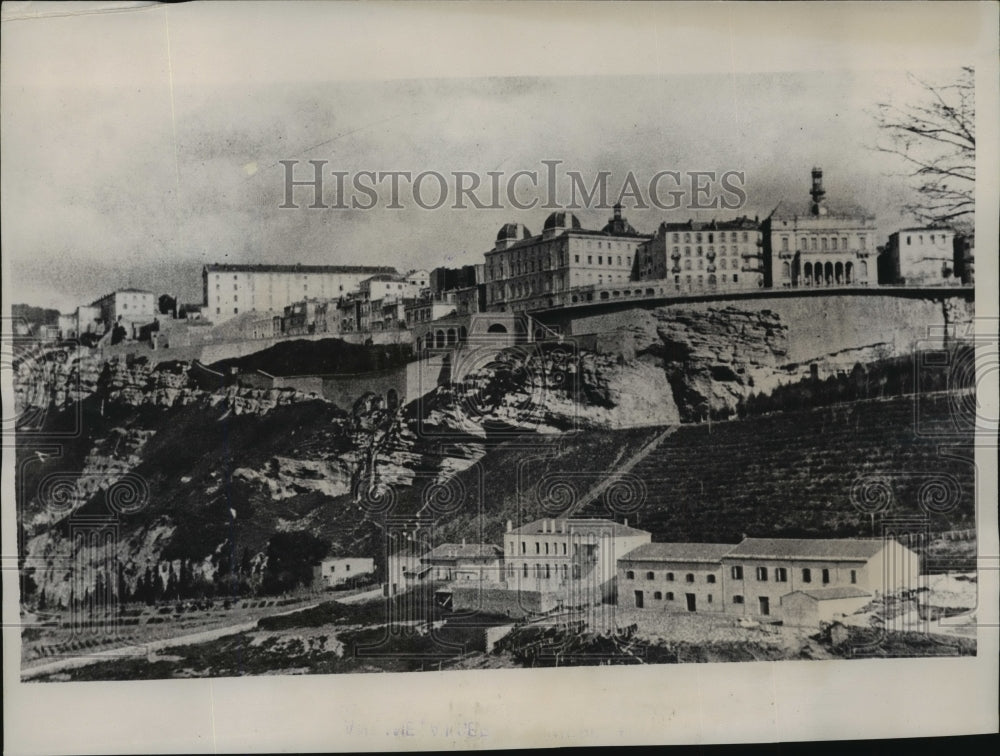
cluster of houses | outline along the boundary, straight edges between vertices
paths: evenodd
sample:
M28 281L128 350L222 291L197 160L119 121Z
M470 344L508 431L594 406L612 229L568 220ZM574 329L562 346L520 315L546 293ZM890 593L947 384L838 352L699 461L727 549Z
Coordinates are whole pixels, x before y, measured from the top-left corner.
M204 266L202 303L173 306L167 317L225 327L218 336L235 341L326 334L334 335L396 333L416 341L425 338L428 325L449 318L464 319L479 313L527 313L616 298L766 289L884 285L929 286L968 285L974 282L974 239L944 225L900 229L884 245L877 245L875 217L860 207L828 204L821 169L813 168L808 202L780 202L765 219L747 217L663 223L651 234L638 232L624 217L619 203L602 229L586 229L571 211L555 211L546 218L541 234L534 235L522 223L505 222L481 264L400 272L393 267L283 264L213 264ZM152 292L123 288L60 318L59 332L65 338L120 329L119 338L150 338L153 321L164 317Z
M459 610L473 610L519 618L541 616L557 610L610 603L641 612L709 613L810 626L854 612L882 595L919 586L920 556L892 538L855 539L745 538L738 544L696 543L653 543L649 532L607 519L543 518L515 528L508 522L502 547L492 544L445 543L432 547L406 540L388 556L383 586L386 597L417 590L428 590L440 604ZM373 559L331 558L316 567L316 575L330 588L341 584L361 570L373 576L376 569Z

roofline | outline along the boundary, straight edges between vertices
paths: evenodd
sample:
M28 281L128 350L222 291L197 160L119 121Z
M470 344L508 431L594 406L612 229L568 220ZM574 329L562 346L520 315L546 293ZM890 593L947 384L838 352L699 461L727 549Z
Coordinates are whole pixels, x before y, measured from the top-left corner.
M875 556L875 553L870 557L836 555L826 556L786 555L747 555L728 553L721 557L721 559L760 560L782 560L815 561L819 562L830 561L840 561L865 563Z

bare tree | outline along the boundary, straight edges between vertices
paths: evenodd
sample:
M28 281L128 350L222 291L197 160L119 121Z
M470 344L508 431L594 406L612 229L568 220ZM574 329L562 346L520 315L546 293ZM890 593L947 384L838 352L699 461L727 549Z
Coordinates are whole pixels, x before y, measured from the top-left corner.
M949 224L960 230L971 232L974 228L975 132L974 68L963 66L957 80L946 84L932 84L908 73L908 78L921 87L923 96L918 101L905 104L879 103L875 115L876 121L887 137L884 143L876 145L877 150L901 157L912 171L908 175L916 180L917 199L903 208L921 222Z

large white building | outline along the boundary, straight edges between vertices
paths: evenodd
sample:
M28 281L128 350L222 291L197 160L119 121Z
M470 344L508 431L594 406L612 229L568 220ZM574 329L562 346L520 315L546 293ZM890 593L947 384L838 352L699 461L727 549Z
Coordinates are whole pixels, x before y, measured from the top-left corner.
M806 205L784 201L780 203L762 225L764 250L763 259L764 286L777 288L849 285L865 285L877 282L876 218L861 208L845 205L830 207L826 202L822 170L814 167L812 175L811 201Z
M566 605L614 599L617 560L639 546L651 542L651 533L606 519L543 518L509 530L504 534L504 577L509 590L558 594Z
M882 594L919 588L920 560L917 554L893 539L744 538L740 544L686 543L651 543L636 549L618 560L618 600L622 607L658 611L697 612L719 612L755 618L776 618L799 624L813 624L820 619L830 619L839 614L849 614Z
M87 310L87 316L96 311L106 330L110 330L116 324L122 325L133 338L137 327L153 322L157 315L156 299L153 293L145 290L130 288L125 288L110 293L94 301L89 308L80 308Z
M216 323L222 322L238 314L250 311L283 311L285 306L308 298L321 299L337 299L358 289L361 282L378 274L399 275L395 268L380 266L212 264L203 268L203 287L204 317Z
M559 211L551 213L545 221L542 234L534 237L521 223L507 223L500 229L493 249L485 253L486 307L492 311L519 311L548 308L556 304L556 295L569 289L587 286L611 286L631 280L636 248L651 237L637 233L621 215L621 206L616 204L613 216L601 231L584 229L574 213Z
M757 221L744 216L727 221L698 222L691 220L684 223L661 223L653 237L639 247L634 273L637 280L667 280L674 291L691 291L757 288L763 286L764 278L760 260L763 242L760 225Z
M902 229L890 235L888 244L880 260L879 283L919 285L961 283L960 274L956 274L954 230L946 227L915 227Z

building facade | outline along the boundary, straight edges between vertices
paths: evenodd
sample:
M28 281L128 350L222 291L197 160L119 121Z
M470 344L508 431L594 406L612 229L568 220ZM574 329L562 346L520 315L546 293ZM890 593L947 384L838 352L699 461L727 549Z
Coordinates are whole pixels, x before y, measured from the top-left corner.
M618 559L618 594L621 607L655 611L720 612L740 617L791 620L803 625L854 611L881 594L919 587L920 556L892 539L791 539L745 538L740 544L688 543L648 543Z
M377 266L213 264L203 267L203 299L206 318L218 323L244 312L267 310L281 312L285 306L307 298L336 299L359 288L361 282L378 274L399 275L394 267Z
M721 557L733 549L733 544L647 543L635 549L618 560L618 587L619 605L631 608L690 612L701 611L724 612Z
M319 565L314 566L314 585L330 588L338 586L353 578L373 574L375 570L374 560L370 558L358 557L331 557L321 561Z
M614 286L631 280L636 250L650 236L637 233L621 215L621 206L616 204L613 216L601 231L584 229L573 212L552 212L545 221L542 234L534 237L522 224L508 223L500 229L493 249L485 253L486 308L492 311L521 311L554 307L557 294L575 288L587 286Z
M459 544L453 543L440 544L419 558L421 564L430 569L425 574L430 579L437 581L471 581L496 584L501 581L503 552L499 547L493 544L467 544L463 542Z
M936 285L962 282L960 275L956 276L954 243L955 233L953 229L942 227L905 228L890 235L888 243L879 258L879 284Z
M661 223L653 237L638 248L633 278L640 281L667 280L675 291L692 291L758 288L764 285L763 267L761 263L763 240L760 222L744 217L726 221Z
M865 592L868 596L917 586L920 568L918 555L891 539L781 539L747 538L722 557L726 609L731 613L757 617L780 616L781 597L794 592L830 588L847 588Z
M124 326L130 337L134 338L138 327L152 322L157 316L157 308L154 294L146 290L127 288L112 292L93 302L90 307L95 309L99 313L98 317L103 323L106 331L110 329L117 324Z
M504 538L504 567L505 581L509 589L560 593L566 606L614 600L618 558L651 541L651 533L609 520L598 519L544 518L514 529L509 526Z
M827 205L821 168L813 168L812 175L811 201L805 206L789 202L780 203L762 225L763 246L762 267L764 286L780 288L849 285L866 285L877 282L876 233L875 217L858 207L842 206L836 209Z

